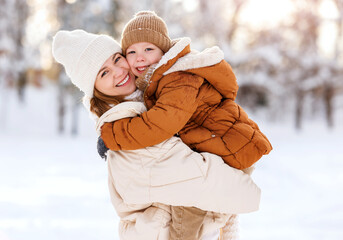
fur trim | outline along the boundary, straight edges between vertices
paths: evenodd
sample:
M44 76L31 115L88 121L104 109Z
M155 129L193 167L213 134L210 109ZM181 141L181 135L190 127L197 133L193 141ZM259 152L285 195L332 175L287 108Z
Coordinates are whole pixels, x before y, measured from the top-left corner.
M142 102L144 102L143 93L144 92L139 89L136 89L134 92L129 95L124 97L124 100L127 101Z
M137 88L142 91L144 92L147 87L150 83L150 81L151 77L154 72L156 68L157 64L153 64L147 69L146 69L144 73L136 79L135 83Z
M221 51L219 47L215 46L214 47L208 48L201 52L200 52L193 50L191 52L177 60L175 64L168 70L162 75L166 75L173 72L180 71L185 71L191 69L205 67L214 65L218 63L224 59L224 54L222 50Z
M161 60L160 60L155 69L157 69L161 66L165 64L171 59L175 58L183 49L191 43L191 39L186 37L182 38L174 40L175 43L172 48L162 56Z
M84 106L87 110L89 114L89 117L96 122L100 121L99 120L99 118L97 115L90 111L90 107L91 105L90 103L91 97L84 95L83 99L82 97L82 102ZM140 102L144 102L143 96L143 92L140 90L138 89L131 94L125 97L124 96L124 100L131 101ZM106 113L111 111L111 109L104 113L104 116ZM113 107L115 106L109 105Z
M132 102L128 101L130 102L123 102L113 107L106 112L100 117L96 123L96 130L99 136L101 135L101 126L106 122L112 122L121 119L129 117L134 117L138 115L139 115L147 110L143 102Z

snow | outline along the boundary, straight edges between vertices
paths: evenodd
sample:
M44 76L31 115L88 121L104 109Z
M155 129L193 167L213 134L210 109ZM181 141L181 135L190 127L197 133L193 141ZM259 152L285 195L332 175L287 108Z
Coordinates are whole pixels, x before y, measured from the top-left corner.
M20 103L12 90L7 92L8 98L5 124L0 131L0 240L54 240L61 239L68 240L119 239L117 228L119 220L110 202L107 186L107 173L106 164L96 153L96 137L93 123L84 109L80 110L80 134L72 137L68 132L70 114L66 116L67 132L61 135L57 134L56 105L57 93L52 86L45 86L44 90L30 87L26 92L26 103ZM343 239L342 225L343 221L343 170L342 125L331 131L326 129L325 124L307 121L302 132L296 132L292 127L292 123L276 124L254 118L272 142L274 150L257 164L257 168L253 174L254 179L262 189L260 211L240 216L240 240L320 240L324 239L337 240Z
M264 126L265 133L269 136L274 148L273 152L259 163L253 177L262 189L262 198L259 212L241 216L241 233L242 239L299 239L303 240L326 239L342 239L343 233L341 226L343 222L342 188L343 184L343 151L341 145L341 139L342 129L330 132L325 127L315 124L308 124L303 132L298 133L286 126Z

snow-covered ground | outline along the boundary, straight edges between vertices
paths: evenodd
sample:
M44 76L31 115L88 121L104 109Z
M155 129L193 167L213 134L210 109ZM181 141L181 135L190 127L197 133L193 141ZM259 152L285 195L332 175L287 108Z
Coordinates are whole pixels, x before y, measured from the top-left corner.
M72 136L67 133L60 135L56 134L57 125L56 112L56 92L50 87L45 91L29 88L26 94L26 103L21 105L11 91L8 95L6 118L0 115L2 123L0 135L0 240L73 240L77 239L90 240L100 240L118 239L117 232L118 218L110 203L108 194L106 164L96 153L96 138L92 122L84 109L80 109L80 132L78 136ZM258 212L239 216L240 225L239 236L243 240L343 240L343 127L341 126L329 132L322 124L307 124L302 132L296 132L290 124L279 124L257 121L262 129L270 139L274 148L271 154L263 158L259 163L253 177L262 189L261 207ZM67 131L70 124L67 117Z

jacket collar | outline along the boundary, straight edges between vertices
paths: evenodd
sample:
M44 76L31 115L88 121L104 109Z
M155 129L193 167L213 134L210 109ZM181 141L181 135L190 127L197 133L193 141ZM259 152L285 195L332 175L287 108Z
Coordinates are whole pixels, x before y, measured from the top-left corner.
M191 69L205 67L214 65L218 63L224 59L224 54L220 48L216 46L208 48L201 52L195 50L187 51L186 48L188 45L190 49L191 39L187 37L177 39L172 41L174 41L173 47L166 53L165 53L161 59L154 68L154 70L158 69L164 65L169 65L169 70L167 66L163 75L166 75L173 72L190 70ZM170 62L175 62L171 65Z
M174 43L170 50L164 54L159 62L156 66L155 69L157 69L163 65L167 64L168 62L169 61L173 59L187 47L191 43L191 39L186 37L182 38L173 40Z
M208 48L201 52L199 52L195 50L191 50L191 52L182 57L177 60L173 66L166 71L163 75L166 75L173 72L180 71L186 71L192 69L206 67L214 65L220 62L224 59L224 53L217 46L213 46L215 47Z

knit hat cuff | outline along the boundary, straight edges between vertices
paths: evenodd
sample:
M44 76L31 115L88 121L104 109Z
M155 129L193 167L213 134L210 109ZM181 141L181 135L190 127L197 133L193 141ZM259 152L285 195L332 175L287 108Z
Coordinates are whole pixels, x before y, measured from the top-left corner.
M160 48L164 53L168 52L169 50L172 46L172 42L170 38L169 38L157 31L152 30L152 29L139 28L134 30L133 30L124 34L126 35L121 38L126 40L121 42L122 46L123 53L126 54L126 52L127 48L131 46L133 44L140 42L148 42L153 44Z

